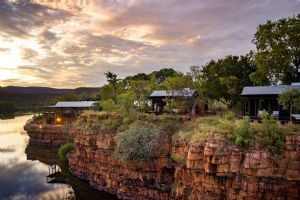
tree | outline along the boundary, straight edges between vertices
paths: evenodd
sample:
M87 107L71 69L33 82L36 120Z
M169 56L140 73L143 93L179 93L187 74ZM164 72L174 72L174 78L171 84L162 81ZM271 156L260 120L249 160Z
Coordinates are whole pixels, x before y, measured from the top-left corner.
M105 73L105 75L109 84L112 86L112 93L114 102L117 103L117 97L116 99L117 93L116 95L117 88L117 84L120 79L117 79L117 75L109 71Z
M178 75L178 72L171 68L164 68L158 71L155 71L150 74L150 76L153 75L156 77L157 84L159 84L165 80L169 77L172 77Z
M135 95L139 105L137 106L143 106L144 109L146 109L147 103L148 102L147 98L149 95L151 91L151 83L150 81L142 80L130 80L129 83L129 91L132 91Z
M244 86L249 86L254 85L250 79L249 75L255 71L255 67L251 60L251 53L244 56L228 56L222 59L215 61L213 60L204 66L202 68L201 72L196 72L201 69L194 69L196 74L195 78L199 87L201 87L201 91L206 97L220 101L225 104L230 108L236 105L236 104L240 99L240 94Z
M260 84L275 84L279 83L290 84L291 82L295 82L300 81L300 13L299 15L289 18L284 18L274 22L268 20L266 24L259 25L253 41L256 46L257 50L255 57L255 61L257 69L252 75L251 73L251 78L255 83Z
M290 120L292 120L292 114L294 109L300 109L300 90L295 89L291 89L279 95L279 99L278 100L279 104L283 106L284 109L289 109L290 116Z
M132 92L128 92L121 94L119 97L119 105L120 105L122 110L126 116L130 116L132 113L132 111L134 107L134 102L136 99L136 97L134 93Z
M171 99L169 103L170 103L170 107L173 111L173 108L179 108L183 110L188 110L188 111L190 115L192 114L192 110L195 103L195 98L190 95L191 94L191 90L189 89L193 89L193 81L190 75L187 75L179 74L177 75L172 77L168 77L165 81L161 83L162 86L170 92L174 94L175 92L180 94L185 99Z
M111 99L107 99L109 100L105 100L101 101L101 102L100 104L104 111L111 112L115 111L117 107L116 106L115 102Z
M14 113L15 109L14 104L9 102L0 101L0 119L5 119L12 118L14 117Z

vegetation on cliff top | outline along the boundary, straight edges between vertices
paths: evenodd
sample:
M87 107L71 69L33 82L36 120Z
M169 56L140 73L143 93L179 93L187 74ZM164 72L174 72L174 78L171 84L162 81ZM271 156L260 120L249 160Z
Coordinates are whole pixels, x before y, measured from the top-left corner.
M153 124L145 123L140 124L136 123L131 125L129 129L117 135L116 139L117 143L115 153L115 155L119 160L124 162L129 161L139 162L140 161L150 161L155 158L160 151L161 147L161 141L164 136L162 130Z

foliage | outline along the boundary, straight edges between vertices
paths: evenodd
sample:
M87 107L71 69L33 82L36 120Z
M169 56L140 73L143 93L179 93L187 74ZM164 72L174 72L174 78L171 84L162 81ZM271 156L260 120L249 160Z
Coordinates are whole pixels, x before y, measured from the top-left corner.
M117 84L120 79L117 79L117 75L109 71L105 73L105 75L109 84L112 86L112 98L116 104L117 102Z
M234 130L233 139L234 143L243 149L246 149L250 147L253 141L253 133L254 131L250 124L250 118L247 116L243 118L243 120L239 122L235 131Z
M230 111L228 111L224 116L225 119L228 120L234 120L235 116L234 112Z
M74 150L74 144L72 143L66 143L62 145L61 145L58 150L58 153L61 159L64 160L66 159L66 155L70 152Z
M101 104L101 106L104 111L111 112L115 111L117 107L115 103L112 99L110 99L106 100L101 101L100 106Z
M0 101L0 119L2 119L13 118L14 116L15 108L13 103Z
M123 113L125 114L123 115L130 117L132 110L133 112L134 106L134 102L136 99L136 97L134 93L132 92L128 92L124 93L119 96L118 95L119 103L119 104Z
M259 133L261 134L258 140L261 146L262 147L268 149L272 157L273 161L278 161L278 160L282 154L285 146L285 136L288 130L282 127L270 116L265 112L262 115L262 123L260 129L258 129Z
M151 81L145 80L130 80L129 83L129 91L132 91L135 95L136 98L134 99L137 101L137 105L136 106L143 109L144 111L147 107L148 99L147 99L151 92L151 85L152 85Z
M124 132L118 134L116 139L117 143L115 153L115 155L119 160L124 162L129 161L139 162L142 161L150 161L155 157L161 146L162 132L160 129L153 125L148 124L134 123L129 129Z
M300 90L295 89L291 89L279 95L279 99L278 100L279 104L283 106L284 109L289 109L290 117L290 119L294 109L299 110L300 108Z
M250 80L249 76L255 69L254 64L251 62L250 55L244 56L228 56L222 59L216 61L212 60L201 69L199 67L200 72L197 72L195 67L192 72L197 74L191 76L198 80L195 81L201 82L201 92L208 98L217 100L223 102L231 108L238 102L240 98L239 94L240 94L244 86L249 86L253 85L252 81Z
M298 70L300 69L300 50L299 46L300 42L300 14L290 18L284 18L274 22L268 20L266 24L259 25L253 41L257 48L257 52L255 55L255 61L257 68L255 72L251 74L251 79L258 84L268 84L272 83L275 84L279 82L286 84L290 84L291 82L295 82L300 81L300 74Z
M193 83L192 78L188 75L178 74L180 75L169 77L164 81L161 83L162 87L163 87L168 90L180 90L186 88L193 88Z
M100 102L98 101L99 102L95 102L92 107L91 109L95 111L101 111L103 109Z
M156 79L157 84L160 84L161 83L169 77L172 77L178 75L178 72L171 68L164 68L158 71L155 71L150 74L150 76L154 75Z

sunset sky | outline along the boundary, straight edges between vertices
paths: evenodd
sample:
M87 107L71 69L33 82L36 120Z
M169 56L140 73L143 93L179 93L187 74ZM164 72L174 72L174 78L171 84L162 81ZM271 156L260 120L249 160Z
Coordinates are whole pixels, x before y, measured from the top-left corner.
M109 70L122 77L140 72L146 73L166 67L170 67L183 72L188 71L190 66L195 65L201 66L211 59L220 58L229 54L238 55L246 53L255 48L251 41L258 25L269 20L275 20L293 15L300 12L300 0L142 0L0 0L0 86L14 85L23 86L46 86L64 88L72 88L80 86L99 86L105 83L106 79L103 73Z

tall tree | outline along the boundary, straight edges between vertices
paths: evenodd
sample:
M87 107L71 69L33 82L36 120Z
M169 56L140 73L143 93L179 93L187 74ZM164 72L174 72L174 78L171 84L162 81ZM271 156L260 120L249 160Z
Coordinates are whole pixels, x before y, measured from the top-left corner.
M226 104L230 108L234 106L238 102L240 98L239 94L240 94L244 86L249 86L254 85L250 79L249 75L255 71L254 65L250 59L250 53L245 56L228 56L223 59L220 59L216 61L213 60L204 66L203 67L199 76L195 76L201 84L201 91L206 97L220 101Z
M116 95L117 88L117 84L120 79L117 79L117 75L109 71L104 74L106 77L108 82L112 87L112 91L113 97L112 97L116 104L117 101L117 97L116 99L117 93Z
M259 25L253 41L256 46L257 50L255 57L255 61L257 68L256 72L251 75L251 79L258 84L274 84L281 83L288 84L295 81L300 81L300 13L299 15L289 18L284 18L274 22L268 20L266 24Z
M282 105L284 109L288 109L289 111L290 116L290 120L292 120L292 117L293 111L298 110L300 109L300 90L296 89L291 89L279 95L278 101L280 105Z

